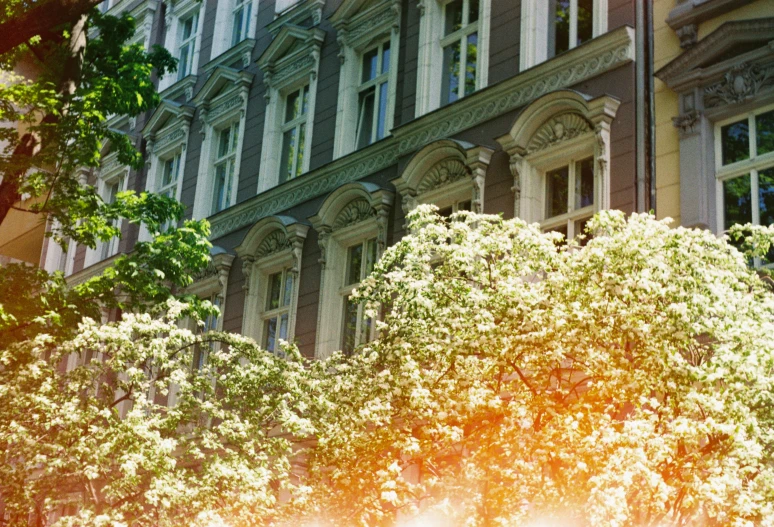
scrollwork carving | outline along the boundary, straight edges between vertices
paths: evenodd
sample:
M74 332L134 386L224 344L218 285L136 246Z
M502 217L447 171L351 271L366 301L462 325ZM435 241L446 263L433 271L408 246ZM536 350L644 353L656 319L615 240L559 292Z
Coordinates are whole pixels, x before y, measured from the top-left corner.
M584 134L585 133L591 131L591 126L585 118L576 113L564 113L550 119L545 123L536 131L527 147L527 152L532 153L537 152Z
M772 74L774 67L764 68L757 64L743 63L732 68L727 72L722 80L705 89L704 98L705 107L710 108L742 102L754 96L765 86L773 84L774 78Z
M355 224L375 216L375 212L368 201L364 199L356 199L343 208L336 218L333 224L333 229L336 230Z
M422 179L417 188L419 194L430 191L470 176L470 171L466 165L459 159L447 159L436 164Z
M255 253L256 258L262 258L292 247L291 243L283 232L279 229L272 232L264 238Z

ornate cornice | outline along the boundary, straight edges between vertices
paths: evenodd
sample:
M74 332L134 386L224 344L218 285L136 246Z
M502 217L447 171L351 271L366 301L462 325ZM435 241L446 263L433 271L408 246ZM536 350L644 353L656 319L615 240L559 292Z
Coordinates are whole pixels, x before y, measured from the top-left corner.
M470 177L470 171L462 161L457 159L447 159L436 164L421 180L417 188L417 193L422 194L453 183L464 178Z
M255 258L258 259L277 253L283 250L291 248L292 244L281 229L277 229L265 237L260 244L255 253Z
M704 89L704 103L706 108L711 108L728 104L740 103L758 94L764 87L774 85L774 66L763 67L757 64L744 63L730 69L724 76L722 80Z
M352 225L359 223L375 216L376 212L368 201L364 199L357 199L345 206L337 216L332 226L333 231Z
M212 240L254 223L263 217L278 213L303 202L326 194L347 183L352 182L395 164L400 156L439 139L448 137L512 110L517 109L551 91L568 87L633 62L634 58L634 30L627 26L602 35L587 43L513 77L464 98L450 106L442 108L393 130L393 135L368 147L338 159L279 186L266 191L210 218L212 229Z

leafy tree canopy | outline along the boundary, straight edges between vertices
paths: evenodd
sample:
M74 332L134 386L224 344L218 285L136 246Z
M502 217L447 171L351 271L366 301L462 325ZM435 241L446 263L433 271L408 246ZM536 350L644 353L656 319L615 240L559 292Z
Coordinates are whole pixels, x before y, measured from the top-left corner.
M62 277L13 265L0 270L0 346L44 333L51 335L68 335L82 315L97 317L98 308L144 309L146 305L166 300L174 290L190 284L191 275L208 264L208 227L205 221L185 221L181 228L162 228L170 220L175 224L184 214L182 205L167 197L150 193L120 192L114 203L106 203L91 186L79 179L78 170L98 168L103 152L116 153L119 162L139 169L143 160L130 136L108 127L109 115L136 115L154 108L160 101L151 77L176 69L175 61L165 49L156 46L147 53L140 44L125 44L134 34L134 20L126 13L120 17L104 16L94 9L86 15L63 20L31 40L23 42L0 57L5 74L0 85L0 121L11 124L0 128L0 140L8 144L0 155L0 228L11 228L3 223L10 208L19 206L22 195L40 199L26 210L52 225L48 234L61 244L76 243L92 248L121 234L121 221L144 225L155 238L150 242L137 243L132 254L120 257L103 275L73 289L66 288ZM55 2L12 2L6 6L5 18L0 18L0 29L28 15L42 6L50 9ZM21 59L39 73L34 79L25 79L11 73Z
M706 231L670 227L648 216L602 212L590 222L591 239L582 248L518 220L462 212L449 222L422 206L410 216L410 233L387 251L357 294L378 319L379 337L347 358L338 353L327 359L304 362L291 345L280 359L258 349L249 339L221 334L197 337L178 328L174 303L168 316L132 315L113 325L82 325L78 338L55 347L42 339L18 344L2 356L0 387L0 450L5 456L0 480L11 482L15 517L52 508L68 480L80 507L73 523L167 525L220 518L225 525L378 526L724 526L774 526L774 295L737 249ZM197 348L213 338L222 341L201 373L189 369ZM746 227L747 242L762 254L768 250L772 230ZM66 356L85 365L66 375L54 367ZM117 416L118 400L131 409L123 420ZM177 392L175 403L166 407L167 392ZM157 395L154 403L147 396L152 385Z

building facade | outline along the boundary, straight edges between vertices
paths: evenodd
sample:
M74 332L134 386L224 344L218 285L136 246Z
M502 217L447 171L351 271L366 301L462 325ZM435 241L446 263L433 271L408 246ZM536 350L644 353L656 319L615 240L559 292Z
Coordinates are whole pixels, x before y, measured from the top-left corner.
M275 350L280 339L292 340L308 357L324 357L339 348L349 352L373 336L373 325L348 297L385 248L404 236L405 214L420 203L434 203L446 214L462 209L522 218L573 237L595 211L612 208L630 212L653 209L650 189L647 72L647 9L645 2L624 0L329 0L121 0L107 12L130 11L138 23L136 43L165 45L179 60L178 72L158 80L162 101L156 110L138 118L115 117L112 124L133 137L147 162L140 172L120 165L106 146L100 171L82 177L108 200L123 188L161 192L181 200L191 218L208 218L212 225L213 263L191 290L220 304L223 314L212 326L253 337L268 349ZM148 234L132 225L122 225L122 238L97 248L71 247L67 254L49 243L44 259L47 270L64 269L74 283L93 275Z
M734 223L768 225L774 223L774 45L774 0L656 0L654 33L656 82L655 95L658 214L675 218L681 226L706 228L720 235Z

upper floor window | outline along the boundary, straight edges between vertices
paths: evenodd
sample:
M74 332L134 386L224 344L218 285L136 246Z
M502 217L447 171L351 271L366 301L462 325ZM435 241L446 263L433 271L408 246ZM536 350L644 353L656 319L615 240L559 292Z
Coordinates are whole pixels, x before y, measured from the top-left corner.
M292 92L286 96L284 117L282 127L282 146L280 163L280 183L293 179L302 173L304 169L304 161L308 147L306 131L307 125L309 86L306 85Z
M193 72L195 64L194 61L198 31L199 19L199 13L198 10L191 13L179 22L179 30L180 34L178 42L178 79L182 79Z
M231 204L235 181L237 150L239 142L239 132L240 122L236 121L217 132L218 137L217 150L213 165L214 169L214 183L213 200L211 213L214 214L226 208Z
M443 51L443 62L442 91L441 100L442 104L453 102L475 91L478 60L478 34L479 0L453 0L444 6L444 34L441 44Z
M252 11L252 0L236 0L232 18L232 32L231 45L233 46L248 37L250 28Z
M372 271L377 259L377 241L375 237L359 242L347 248L347 264L345 270L345 276L342 287L339 292L342 297L342 303L344 307L341 350L346 354L350 355L359 346L373 339L375 335L373 321L365 314L365 302L357 302L350 298L353 291Z
M297 177L310 169L311 154L320 51L326 33L317 27L305 28L292 24L281 25L273 41L258 60L259 67L263 70L267 101L261 157L261 176L258 182L258 192L263 191Z
M550 0L549 13L549 25L548 56L551 57L569 50L593 38L594 0Z
M339 56L342 61L340 73L334 153L337 158L381 140L389 134L393 126L397 80L396 54L400 47L400 6L393 0L383 0L366 4L352 0L343 2L330 19L337 30L340 47Z
M266 304L262 314L263 328L263 348L273 353L280 351L280 340L287 340L290 315L290 309L293 296L294 286L293 274L291 268L286 267L269 275L267 281Z
M420 21L420 39L418 61L416 116L420 116L439 107L458 100L486 86L488 81L489 39L491 0L421 0L420 6L422 17Z
M750 223L758 225L769 225L774 223L774 108L770 107L720 123L716 127L716 161L718 182L723 191L718 193L722 203L719 208L723 212L719 231L727 229L732 225Z
M366 146L384 137L386 129L388 95L388 85L390 65L390 41L385 41L363 54L361 83L358 89L358 120L357 139L359 148Z
M520 70L522 71L576 47L607 31L607 0L523 0L521 4L521 27Z
M118 193L125 190L126 178L124 174L110 180L104 181L101 194L103 201L107 204L115 204ZM109 240L101 243L100 252L100 260L106 259L118 252L119 237L114 237ZM121 226L119 222L119 228Z

